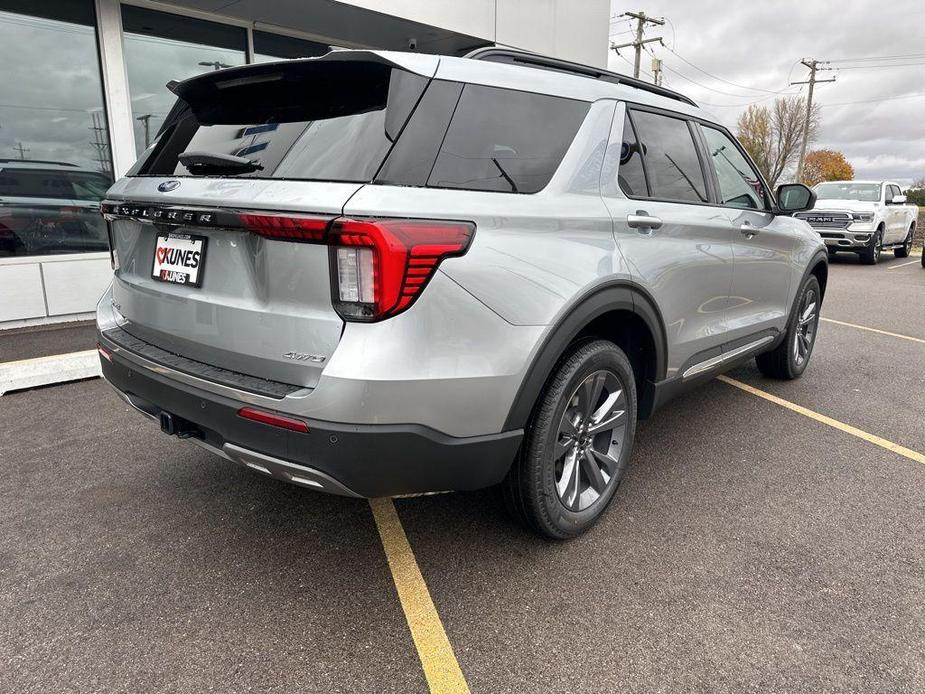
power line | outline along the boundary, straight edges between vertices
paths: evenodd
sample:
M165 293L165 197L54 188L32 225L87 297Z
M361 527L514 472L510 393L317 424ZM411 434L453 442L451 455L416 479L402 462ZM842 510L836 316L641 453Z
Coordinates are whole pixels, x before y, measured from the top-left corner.
M890 60L901 59L916 59L925 58L925 53L921 53L917 54L903 54L888 56L865 57L855 58L848 58L834 59L829 61L830 63L849 62L866 62Z
M886 101L890 101L915 98L925 97L925 92L922 93L908 94L891 97L885 97L876 99L842 102L828 103L820 105L820 108L826 108L834 106L841 106L861 104L872 103L878 103Z
M912 63L903 63L899 64L895 63L876 65L875 64L867 65L836 66L834 69L841 71L842 70L872 69L887 68L909 67L916 66L921 66L925 65L925 62L916 62Z
M720 82L739 88L770 94L781 94L787 91L787 89L781 90L768 90L760 88L752 87L736 83L725 79L711 73L701 68L682 56L674 50L666 46L665 48L685 63L707 76Z

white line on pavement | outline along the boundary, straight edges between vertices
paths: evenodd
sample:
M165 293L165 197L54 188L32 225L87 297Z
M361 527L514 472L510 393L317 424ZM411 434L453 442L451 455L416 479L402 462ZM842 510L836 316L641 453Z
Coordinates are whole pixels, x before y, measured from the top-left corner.
M889 270L914 264L920 263L919 259L914 260L899 264L889 266L885 269Z

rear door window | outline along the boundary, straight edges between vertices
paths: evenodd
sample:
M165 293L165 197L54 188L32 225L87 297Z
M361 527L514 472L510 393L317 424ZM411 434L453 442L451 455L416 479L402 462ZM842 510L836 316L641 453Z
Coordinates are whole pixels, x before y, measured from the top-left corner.
M189 94L181 93L183 103L137 171L137 175L191 175L179 160L180 153L198 152L243 157L258 163L263 168L234 176L247 177L358 182L370 182L403 127L428 82L426 78L377 63L347 62L324 62L307 65L262 66L239 80L229 79L226 86L217 80L190 87Z
M427 181L427 187L522 193L534 193L546 186L562 160L589 109L589 103L569 99L499 88L467 84L463 90Z
M668 201L706 203L708 199L703 170L688 122L683 119L645 111L633 110L632 117L639 139L648 176L651 197Z

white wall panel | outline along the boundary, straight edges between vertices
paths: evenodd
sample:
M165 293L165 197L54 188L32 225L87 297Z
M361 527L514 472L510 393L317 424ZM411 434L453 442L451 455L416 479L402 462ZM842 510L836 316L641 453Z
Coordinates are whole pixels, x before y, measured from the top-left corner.
M605 0L497 0L496 42L598 67L606 67L607 61L609 22L609 3Z
M342 3L430 25L481 38L493 39L495 27L495 0L337 0Z
M26 263L24 264L6 264L0 265L0 322L41 317L46 315L42 284L41 271L38 263Z
M93 311L96 305L112 278L108 253L104 258L96 257L43 263L42 270L44 275L46 296L49 315L53 316Z

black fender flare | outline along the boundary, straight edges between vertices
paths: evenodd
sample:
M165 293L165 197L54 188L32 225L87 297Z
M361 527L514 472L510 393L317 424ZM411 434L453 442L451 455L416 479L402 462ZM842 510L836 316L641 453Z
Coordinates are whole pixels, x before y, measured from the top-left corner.
M534 407L552 371L568 347L584 328L596 318L611 311L622 310L633 313L645 323L653 338L655 346L655 381L664 380L667 366L667 335L663 319L653 298L643 287L627 280L594 287L581 296L570 306L561 313L561 317L546 335L542 344L535 354L517 393L506 420L504 430L522 429L527 426ZM649 399L639 394L640 402L644 403Z
M799 288L804 284L806 280L816 267L821 263L826 266L826 278L828 275L828 250L818 250L813 255L808 262L796 291L795 294L799 292ZM826 287L821 286L822 294L820 298L820 304L824 299Z

